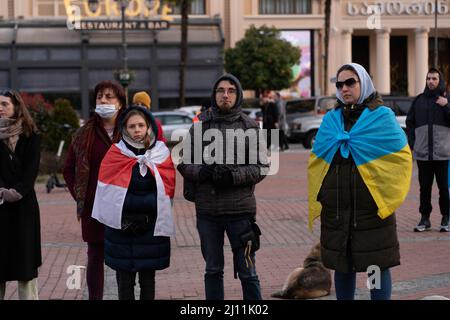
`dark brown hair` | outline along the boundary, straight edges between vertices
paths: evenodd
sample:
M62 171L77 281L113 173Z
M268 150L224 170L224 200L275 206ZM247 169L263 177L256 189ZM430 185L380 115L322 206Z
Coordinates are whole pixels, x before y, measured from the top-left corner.
M105 89L109 89L113 90L121 105L121 109L127 106L126 97L123 87L119 84L108 80L101 82L97 84L94 90L94 98L96 99L97 96L99 92L103 92Z
M6 90L0 92L0 96L10 97L11 101L14 106L14 113L13 118L22 120L22 125L24 134L28 137L34 132L37 132L37 128L24 102L22 98L19 93L13 90Z

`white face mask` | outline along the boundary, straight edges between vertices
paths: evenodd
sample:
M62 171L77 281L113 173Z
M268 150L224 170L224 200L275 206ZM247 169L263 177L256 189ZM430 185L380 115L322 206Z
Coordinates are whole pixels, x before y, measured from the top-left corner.
M101 104L100 105L96 105L96 107L95 111L101 118L106 119L110 119L114 117L117 112L116 107L115 105Z

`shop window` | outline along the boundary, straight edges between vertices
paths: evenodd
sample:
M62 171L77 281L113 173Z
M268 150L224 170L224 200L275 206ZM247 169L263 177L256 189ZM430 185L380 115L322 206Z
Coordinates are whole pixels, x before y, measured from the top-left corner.
M259 14L311 14L312 12L311 4L311 0L259 0Z
M196 15L202 15L206 14L206 11L205 0L193 0L189 5L189 14ZM172 9L172 14L181 14L181 9L179 5L178 6L174 6Z
M34 92L63 91L61 92L70 91L80 91L80 71L77 69L45 69L32 68L28 69L18 69L18 86L20 90Z

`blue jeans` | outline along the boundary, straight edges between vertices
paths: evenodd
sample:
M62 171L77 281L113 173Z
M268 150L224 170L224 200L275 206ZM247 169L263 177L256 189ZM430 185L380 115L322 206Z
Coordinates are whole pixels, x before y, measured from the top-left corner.
M228 222L218 222L210 220L197 216L197 227L200 237L202 254L206 264L204 280L205 282L205 294L207 300L224 300L224 294L223 272L224 268L224 231L226 233L232 248L240 248L236 250L237 256L237 272L241 283L244 300L262 300L259 280L256 273L255 262L255 253L250 255L252 264L246 262L244 256L244 248L241 247L239 238L241 234L247 231L251 228L251 223L247 218Z
M353 300L354 298L356 283L356 273L343 273L335 271L334 276L336 295L337 300ZM370 290L371 300L390 300L391 298L392 283L390 271L389 269L384 269L386 270L381 271L380 278L380 289L375 288Z

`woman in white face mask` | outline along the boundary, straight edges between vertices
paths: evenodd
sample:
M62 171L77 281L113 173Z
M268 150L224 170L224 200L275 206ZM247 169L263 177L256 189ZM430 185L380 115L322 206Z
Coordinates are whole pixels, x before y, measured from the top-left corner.
M105 81L98 83L94 90L96 101L95 113L89 121L75 133L72 144L69 148L63 174L68 187L77 204L77 218L81 223L82 235L83 239L88 245L88 257L86 277L90 300L101 300L103 296L104 274L104 226L91 217L100 164L113 141L118 141L120 136L116 123L126 104L126 98L123 88L119 85L110 81Z

